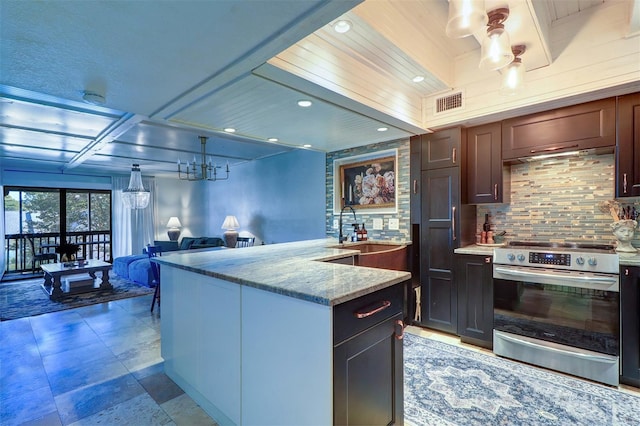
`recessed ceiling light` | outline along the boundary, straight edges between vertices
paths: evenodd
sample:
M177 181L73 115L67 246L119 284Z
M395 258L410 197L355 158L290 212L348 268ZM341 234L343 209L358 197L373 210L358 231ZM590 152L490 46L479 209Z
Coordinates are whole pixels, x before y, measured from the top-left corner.
M337 20L333 26L334 31L341 34L348 32L351 28L352 25L350 21L346 20Z
M272 142L277 142L280 140L277 138L268 138L267 141Z
M300 100L297 102L298 106L303 107L310 107L312 104L312 102L308 100Z
M377 131L382 132L386 131L389 129L386 127L381 127L377 129Z
M228 133L235 133L237 129L233 128L227 127L229 128L224 128L223 130Z
M419 75L415 76L412 80L413 82L418 83L424 81L424 76Z
M309 144L304 144L303 147L305 148L309 148L313 145Z

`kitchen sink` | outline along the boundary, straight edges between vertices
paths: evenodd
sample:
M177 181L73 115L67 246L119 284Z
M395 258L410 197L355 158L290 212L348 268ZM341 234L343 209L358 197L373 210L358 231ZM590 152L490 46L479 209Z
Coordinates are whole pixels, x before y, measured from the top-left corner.
M362 266L404 271L407 270L407 246L403 244L364 242L343 243L345 244L331 246L331 248L357 250L361 253L356 256L355 263L358 266Z

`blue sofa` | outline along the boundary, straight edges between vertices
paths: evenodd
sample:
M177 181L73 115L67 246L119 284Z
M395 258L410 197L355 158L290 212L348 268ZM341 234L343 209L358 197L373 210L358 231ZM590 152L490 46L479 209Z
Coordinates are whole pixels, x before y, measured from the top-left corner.
M118 276L135 282L146 287L155 287L150 262L145 249L144 254L123 256L114 259L112 271ZM161 247L163 252L198 249L224 246L224 242L221 238L215 237L184 237L180 242L168 241L154 241L154 245Z

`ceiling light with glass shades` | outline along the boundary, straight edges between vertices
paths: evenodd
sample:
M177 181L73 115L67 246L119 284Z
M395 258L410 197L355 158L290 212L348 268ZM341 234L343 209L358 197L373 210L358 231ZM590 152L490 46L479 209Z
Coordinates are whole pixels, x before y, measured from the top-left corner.
M201 159L198 165L195 155L191 164L188 160L184 169L180 160L177 161L179 179L191 181L209 181L228 180L230 171L228 161L226 165L226 177L219 177L217 170L223 167L213 163L210 156L209 156L207 161L206 147L207 137L203 136L199 136L201 144Z
M483 0L449 0L449 4L448 19L446 27L446 33L449 38L463 38L474 34L483 28L487 23L488 18Z
M520 57L526 50L526 45L516 45L511 48L514 55L513 61L507 66L500 70L503 77L500 93L504 95L512 95L523 89L524 81L525 67Z
M505 31L503 23L509 16L509 8L501 8L488 12L489 21L487 31L487 37L483 39L481 49L481 57L479 65L479 69L490 70L497 70L511 63L514 59L514 55L511 49L509 34Z

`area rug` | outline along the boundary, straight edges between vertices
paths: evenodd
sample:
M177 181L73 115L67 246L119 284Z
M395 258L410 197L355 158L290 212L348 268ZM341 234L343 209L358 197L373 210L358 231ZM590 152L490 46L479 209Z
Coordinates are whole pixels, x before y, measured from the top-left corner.
M405 421L414 425L590 425L640 425L640 397L620 391L614 388L564 376L523 364L447 344L411 334L405 333L404 345L405 403Z
M69 309L126 298L141 296L153 293L154 290L113 275L109 279L114 288L110 290L100 290L93 292L68 295L59 301L51 301L41 287L42 279L29 280L25 281L4 282L0 283L0 321L9 320Z

